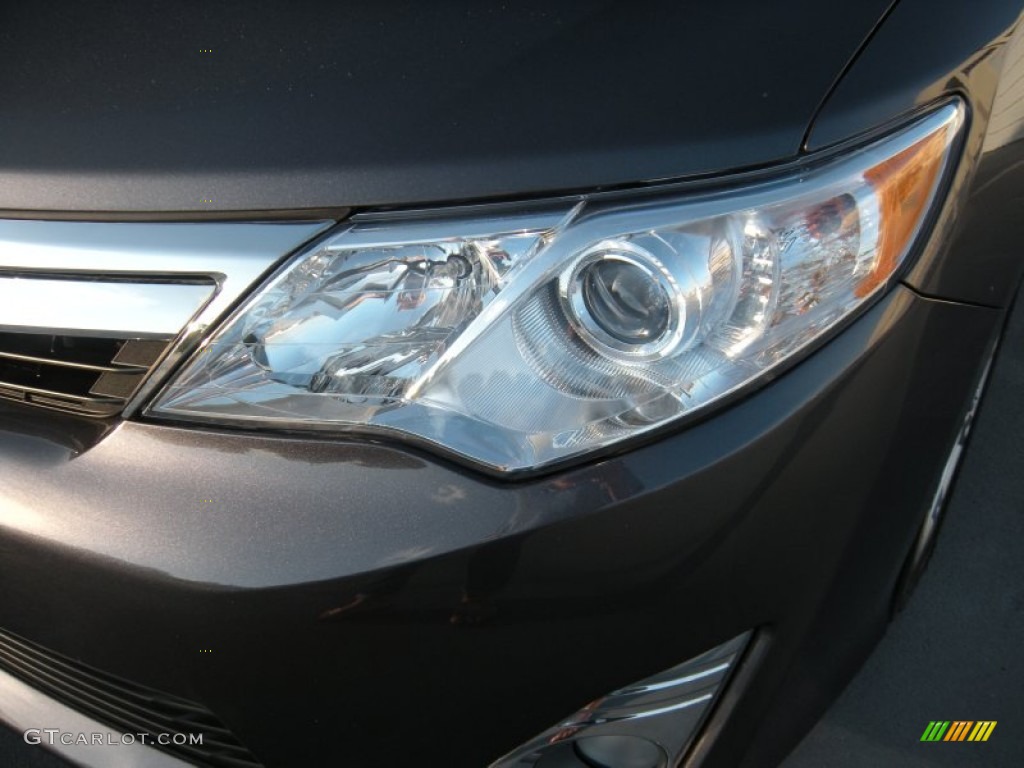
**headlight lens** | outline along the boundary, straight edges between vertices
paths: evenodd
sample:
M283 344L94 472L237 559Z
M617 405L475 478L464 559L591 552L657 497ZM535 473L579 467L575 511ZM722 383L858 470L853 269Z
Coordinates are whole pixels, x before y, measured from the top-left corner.
M595 199L534 211L493 208L389 218L378 215L353 218L342 230L291 260L219 329L160 396L150 413L201 421L296 428L398 433L420 439L499 470L534 468L630 438L702 408L757 379L828 330L886 285L910 249L932 206L963 116L962 104L947 104L891 136L828 164L784 178L701 195Z

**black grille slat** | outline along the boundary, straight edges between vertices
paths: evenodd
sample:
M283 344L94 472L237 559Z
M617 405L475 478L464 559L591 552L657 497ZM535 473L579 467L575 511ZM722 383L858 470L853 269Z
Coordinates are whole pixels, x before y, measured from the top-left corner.
M89 416L109 416L120 410L122 403L112 399L92 396L88 397L69 395L63 393L27 387L9 386L0 380L0 397L13 400L65 410Z
M176 722L160 722L132 711L112 697L105 698L91 694L80 686L70 684L65 680L55 681L54 677L44 672L18 664L0 649L0 661L10 665L10 671L36 687L51 692L74 708L132 733L155 733L170 732L203 733L203 748L187 745L175 745L173 750L206 759L212 754L220 756L227 752L246 759L249 753L244 747L210 737L210 729L231 735L225 728L213 729L201 728L181 729ZM247 765L259 765L250 761Z
M118 373L103 372L89 390L90 394L98 396L116 398L122 401L126 401L142 381L143 374L116 372Z
M15 636L0 630L0 647L15 651L29 658L33 664L66 669L81 678L94 681L98 685L108 687L121 695L134 697L142 701L148 702L158 700L169 706L203 715L210 715L209 711L202 706L163 692L156 694L133 686L129 683L122 684L118 678L39 649L34 644L21 640Z
M69 666L50 662L44 672L41 666L18 651L8 647L0 646L0 659L14 667L18 666L38 678L42 677L55 687L66 686L69 690L78 691L86 698L112 702L116 706L129 710L137 706L125 696L141 700L145 704L149 704L152 699L140 697L123 688L111 690L113 686L101 684L97 685L96 679L84 674L80 680L59 668Z
M105 718L116 722L119 727L125 727L132 732L166 732L165 725L136 714L125 708L113 697L98 697L67 681L57 679L45 672L19 665L0 649L0 660L9 665L12 672L20 671L23 678L38 688L49 691L59 691L61 699L80 711L92 714L103 714Z
M203 735L203 745L159 744L153 738L149 745L201 765L213 768L261 768L261 764L214 714L198 703L138 685L62 656L0 629L0 667L29 684L74 708L124 732L143 733L191 733Z
M85 337L53 334L2 331L0 335L0 397L91 416L107 417L118 413L168 346L169 340Z
M0 364L0 375L6 385L31 391L55 392L60 394L85 395L97 378L96 372L86 370L68 368L8 359L4 359Z
M55 363L66 362L76 362L100 365L107 365L117 354L120 348L124 343L124 339L65 335L42 333L2 331L0 335L0 350L18 352L51 360Z
M166 349L167 343L163 341L158 341L138 339L133 339L127 341L121 346L112 360L113 365L119 369L132 368L139 370L147 370L154 365Z

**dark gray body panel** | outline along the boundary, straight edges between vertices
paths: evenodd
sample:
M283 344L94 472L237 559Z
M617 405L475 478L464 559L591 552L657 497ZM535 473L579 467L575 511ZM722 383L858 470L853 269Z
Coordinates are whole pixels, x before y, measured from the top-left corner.
M119 26L69 4L37 15L7 6L0 13L0 206L31 217L261 214L256 210L414 205L642 185L653 180L815 161L801 153L872 133L956 92L970 111L964 158L950 182L949 199L900 284L835 337L776 379L707 418L570 468L515 482L500 482L401 443L203 430L143 421L89 421L0 402L0 626L92 666L207 705L268 765L483 765L595 698L757 627L759 645L691 756L703 768L774 766L856 669L884 628L896 584L1019 282L1023 144L1014 123L995 140L999 89L1021 65L1009 53L1017 2L976 4L965 21L955 3L902 0L827 99L830 87L888 3L689 4L597 5L416 6L356 11L295 4L289 12L251 11L247 4L196 5L193 14L165 14L163 3L123 5ZM486 611L480 622L459 621L469 596Z
M825 5L813 0L741 1L728 7L700 2L529 2L355 3L299 2L271 5L238 1L186 4L123 2L98 7L75 2L4 5L0 18L0 209L60 211L209 211L312 208L430 203L498 196L524 196L664 179L768 163L796 155L816 105L888 5L888 0Z
M0 464L4 465L0 611L7 629L116 674L207 704L269 765L309 765L328 754L343 764L396 765L412 749L427 764L481 766L591 699L755 626L771 626L771 647L707 765L771 765L834 688L880 633L903 559L925 511L1002 312L921 299L900 288L832 342L759 392L715 417L641 449L534 481L503 484L396 446L238 435L125 423L91 447L84 433L77 448L30 426L20 406L0 404ZM485 625L453 623L467 594L488 608ZM458 748L440 735L459 729ZM387 738L400 722L402 739Z

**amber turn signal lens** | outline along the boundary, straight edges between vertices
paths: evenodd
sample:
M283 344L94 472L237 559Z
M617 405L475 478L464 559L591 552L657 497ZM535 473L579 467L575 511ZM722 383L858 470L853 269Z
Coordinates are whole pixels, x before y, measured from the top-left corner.
M875 191L879 210L879 238L874 266L856 287L855 296L862 297L869 295L890 277L919 229L936 191L949 146L945 129L928 136L901 152L871 168L865 172L865 179Z

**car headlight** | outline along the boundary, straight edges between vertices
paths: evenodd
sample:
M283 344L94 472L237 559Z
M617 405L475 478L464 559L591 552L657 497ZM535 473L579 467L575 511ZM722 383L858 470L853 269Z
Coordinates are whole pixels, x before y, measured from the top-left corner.
M432 213L360 215L286 264L215 332L159 397L150 414L227 424L396 434L415 438L499 470L533 468L623 441L699 410L760 378L831 328L886 286L906 256L933 206L964 113L961 103L949 103L871 145L785 176L700 194L599 195L542 208L478 207Z

